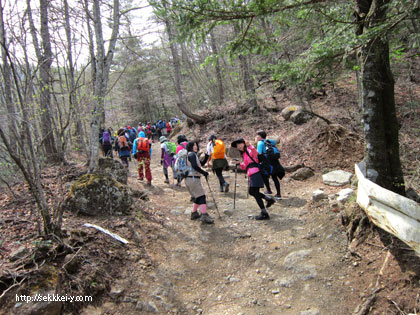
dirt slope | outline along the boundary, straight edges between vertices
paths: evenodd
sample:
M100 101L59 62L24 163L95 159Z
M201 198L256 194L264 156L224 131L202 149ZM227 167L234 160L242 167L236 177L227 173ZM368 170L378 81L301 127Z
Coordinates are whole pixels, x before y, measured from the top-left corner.
M185 187L175 189L164 183L158 156L159 143L153 145L153 183L151 203L163 216L163 224L155 227L147 253L149 257L129 264L113 287L125 288L122 296L97 308L89 307L84 313L126 314L155 312L159 313L204 314L350 314L356 303L351 276L354 266L349 260L346 249L346 237L339 220L339 214L326 207L318 207L310 201L312 192L321 186L319 174L306 182L295 182L287 178L282 181L282 193L285 198L270 208L271 220L264 222L253 221L247 217L258 213L257 204L251 197L247 198L246 191L247 182L242 173L237 175L237 208L233 210L234 172L227 173L227 179L231 184L231 193L219 193L217 179L213 174L209 179L222 219L218 218L211 195L207 195L212 206L210 212L215 218L215 224L208 226L189 219L191 204ZM148 189L137 181L133 164L131 171L130 186ZM327 193L332 193L338 190L324 186ZM148 272L144 272L144 265L149 265Z

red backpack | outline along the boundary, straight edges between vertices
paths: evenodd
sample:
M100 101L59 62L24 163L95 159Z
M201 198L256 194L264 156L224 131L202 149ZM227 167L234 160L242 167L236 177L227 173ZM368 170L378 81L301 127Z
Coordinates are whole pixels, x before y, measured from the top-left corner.
M140 153L144 152L148 152L150 148L149 140L146 138L145 138L139 137L141 138L137 138L137 152Z

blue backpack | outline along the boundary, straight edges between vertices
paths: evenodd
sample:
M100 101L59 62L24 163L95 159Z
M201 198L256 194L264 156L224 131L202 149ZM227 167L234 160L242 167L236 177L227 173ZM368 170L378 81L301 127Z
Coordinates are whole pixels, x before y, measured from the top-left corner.
M278 160L280 157L280 152L273 143L269 140L264 140L265 147L266 153L265 153L267 157L270 161L274 160Z

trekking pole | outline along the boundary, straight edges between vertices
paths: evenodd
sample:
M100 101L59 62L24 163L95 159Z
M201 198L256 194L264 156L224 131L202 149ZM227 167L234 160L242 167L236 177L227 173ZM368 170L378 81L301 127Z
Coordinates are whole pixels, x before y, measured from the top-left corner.
M247 193L247 200L249 196L249 190L250 180L248 176L248 180Z
M235 184L234 189L234 204L233 209L237 208L236 207L236 193L237 177L237 164L235 164L235 175L234 186Z
M210 185L207 177L206 176L206 181L210 192L216 208L219 218L220 220L221 218L221 216L219 211L218 208L213 192Z

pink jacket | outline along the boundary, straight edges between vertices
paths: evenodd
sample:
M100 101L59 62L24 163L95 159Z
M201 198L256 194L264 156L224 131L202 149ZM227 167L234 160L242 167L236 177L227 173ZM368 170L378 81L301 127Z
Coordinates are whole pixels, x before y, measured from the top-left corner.
M240 168L243 170L247 169L246 168L249 164L254 162L245 152L242 154L244 162L240 163ZM247 148L249 154L255 161L255 162L259 163L258 156L257 158L258 152L252 145L247 146ZM254 174L260 171L258 167L249 167L247 171L247 176L249 177Z
M176 149L176 153L177 155L179 151L185 148L186 148L186 146L188 142L182 142L184 143L180 143L183 145L178 145Z

